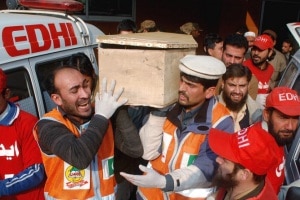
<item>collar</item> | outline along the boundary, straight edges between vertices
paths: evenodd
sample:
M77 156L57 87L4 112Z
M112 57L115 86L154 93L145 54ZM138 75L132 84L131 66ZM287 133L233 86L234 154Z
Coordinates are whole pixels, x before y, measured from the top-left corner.
M264 129L267 133L268 131L268 126L267 122L263 120L261 123L261 125L262 129Z
M90 121L93 115L92 114L89 118L83 119L83 122L80 122L73 117L72 115L68 115L60 106L57 106L57 110L60 112L63 117L68 119L77 127L81 127L81 125L83 125Z
M192 117L196 116L196 115L199 111L201 107L201 105L197 107L190 111L186 112L185 108L183 108L181 113L184 117L182 118L188 117Z
M206 99L202 105L196 108L191 111L194 115L194 118L192 124L194 124L196 125L200 123L204 124L207 126L211 126L212 120L212 113L213 107L216 102L216 99L213 97L214 98ZM183 112L184 108L178 103L176 103L174 107L167 113L167 119L175 125L181 130L182 129L181 122L178 117ZM189 127L191 126L190 124Z
M3 113L0 116L0 125L6 126L10 126L15 120L19 115L20 109L20 108L13 103L9 102L7 102L7 106Z

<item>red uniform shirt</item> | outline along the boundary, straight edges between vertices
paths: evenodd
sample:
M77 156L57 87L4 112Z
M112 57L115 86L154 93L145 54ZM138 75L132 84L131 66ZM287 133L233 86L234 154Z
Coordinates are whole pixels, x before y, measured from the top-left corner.
M247 59L243 64L245 64L243 65L249 68L253 75L257 78L258 82L258 94L265 94L269 93L270 89L270 83L271 77L274 71L274 69L272 65L268 63L267 68L263 70L260 69L254 65L251 59Z

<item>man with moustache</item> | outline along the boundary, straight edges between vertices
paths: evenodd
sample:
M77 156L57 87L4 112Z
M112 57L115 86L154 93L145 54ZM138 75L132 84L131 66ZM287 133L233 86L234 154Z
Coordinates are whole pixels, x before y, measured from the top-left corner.
M242 64L245 60L245 55L248 49L248 42L246 38L242 35L238 34L231 34L226 37L223 43L223 47L222 60L226 67L230 66L232 64ZM258 81L255 76L252 76L251 80L249 83L249 87L248 91L250 96L254 99L256 99L258 87ZM221 91L221 84L222 80L220 79L217 85L216 91L216 95L219 95Z
M223 49L222 60L224 63L226 67L227 67L232 64L236 63L240 64L244 62L245 58L245 55L248 49L248 42L246 38L242 35L238 34L231 34L226 37L225 38L223 44Z
M225 105L228 109L234 121L234 127L235 131L239 131L240 129L245 128L257 121L261 120L262 111L259 108L259 106L256 101L253 100L249 94L248 96L249 83L251 79L252 75L251 71L246 67L241 64L231 64L226 68L226 72L222 77L222 91L218 98L219 102Z
M202 199L207 197L214 190L210 186L216 164L215 159L216 155L211 150L208 145L207 140L208 131L212 128L216 128L224 131L233 132L233 121L224 105L218 103L214 96L215 92L215 87L219 79L226 69L224 64L219 60L211 56L188 55L180 60L179 68L180 70L180 78L178 102L166 109L152 111L147 122L140 131L140 135L144 150L143 158L150 161L147 167L140 165L140 169L144 172L144 175L134 175L121 172L121 175L134 184L138 186L137 199L155 199L159 200L166 199L186 199L195 198Z
M277 196L270 182L266 177L266 175L271 168L276 165L276 151L277 145L272 136L266 132L261 132L253 127L249 127L241 130L233 134L229 134L225 132L215 129L211 129L208 137L210 148L219 156L215 159L219 166L213 179L213 185L218 187L218 191L206 199L222 200L226 199L227 200L277 200Z
M270 182L275 193L278 194L281 186L284 181L284 167L285 163L284 146L290 144L293 140L295 136L297 129L299 125L300 107L300 102L299 97L296 91L286 87L275 87L271 92L266 99L266 103L265 108L263 112L263 121L255 124L237 133L240 135L247 130L248 135L253 134L257 134L256 142L261 142L261 135L266 134L272 136L273 140L268 142L264 146L265 150L271 146L275 146L275 155L269 155L265 160L261 160L260 164L257 164L256 167L258 168L275 157L276 159L276 163L267 169L267 178ZM253 159L265 153L263 149L262 151L258 152L249 152L249 157L252 153ZM242 142L247 142L247 138L241 137L238 141L242 143L239 145L246 145ZM212 149L214 150L213 143L215 141L215 137L209 138ZM222 140L222 147L226 144L226 140Z
M270 36L264 34L255 38L252 49L251 50L251 58L245 61L243 64L250 69L253 75L257 78L258 82L258 87L257 96L255 100L257 101L262 109L264 108L266 96L267 96L271 89L270 84L271 78L274 71L274 70L273 66L269 63L268 64L268 60L271 56L273 52L273 42Z
M119 90L114 94L115 82L113 82L107 91L106 78L102 80L101 95L97 93L95 99L95 110L91 104L91 86L87 77L81 73L78 69L70 65L64 65L53 70L45 82L45 86L51 98L58 107L45 114L39 121L34 129L34 135L40 147L47 177L44 190L45 199L89 199L93 200L104 199L114 199L116 186L114 175L113 161L114 157L114 137L111 124L109 120L117 108L125 103L127 99L119 100L123 90ZM121 141L122 139L115 138L116 141Z
M300 100L297 91L291 89L286 87L275 87L271 92L266 99L266 103L265 108L263 112L263 121L261 127L269 132L274 138L278 146L278 149L276 158L278 159L278 163L276 167L268 171L267 177L271 182L277 195L284 180L284 167L285 161L284 146L292 143L295 137L296 131L299 125L300 107Z

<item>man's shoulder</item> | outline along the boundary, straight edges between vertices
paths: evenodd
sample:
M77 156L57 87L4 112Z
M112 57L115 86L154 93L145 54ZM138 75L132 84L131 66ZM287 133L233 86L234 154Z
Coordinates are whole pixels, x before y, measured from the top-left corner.
M226 106L225 107L225 102L224 104L218 101L216 101L213 109L213 114L216 115L221 116L219 117L224 116L228 116L226 115L230 116L230 112Z
M248 67L251 71L251 68L254 68L255 67L253 63L251 58L250 58L246 60L242 63L244 65L242 66Z
M30 113L29 113L25 111L20 109L20 110L17 120L27 122L25 123L33 122L31 123L36 123L38 120L38 118Z
M273 49L276 51L276 55L274 55L280 57L284 58L285 57L284 54L280 51L276 49Z

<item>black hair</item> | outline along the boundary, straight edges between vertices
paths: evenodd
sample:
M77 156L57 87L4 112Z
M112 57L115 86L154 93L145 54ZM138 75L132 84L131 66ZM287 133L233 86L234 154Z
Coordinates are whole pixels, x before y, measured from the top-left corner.
M82 74L92 78L92 86L91 91L94 91L95 88L97 83L97 77L92 64L89 58L84 53L78 52L80 53L72 54L71 56L67 62L66 65L72 66L81 72Z
M51 94L58 94L59 92L55 86L54 81L56 73L61 70L66 68L75 69L79 71L78 69L77 69L73 66L65 65L61 65L63 66L59 66L50 72L47 76L44 82L44 85L49 95L51 96Z
M208 49L214 49L217 43L219 43L223 41L223 39L216 33L210 33L206 34L204 38L203 45L205 47L204 49L206 54L209 55L208 53Z
M242 25L236 29L235 33L237 34L244 35L244 33L248 32L249 30L246 25Z
M244 66L241 64L231 64L226 68L226 72L223 74L222 79L224 81L228 80L229 78L238 77L242 77L246 76L248 83L249 83L252 77L252 73L249 69L249 68Z
M293 47L293 43L291 39L287 38L282 41L286 43L287 43L292 47Z
M129 19L124 19L118 24L117 28L117 32L118 34L122 31L132 31L134 33L138 32L137 31L137 27L134 21L133 21Z
M248 42L246 38L243 35L239 34L232 34L228 35L225 39L223 43L223 51L225 50L227 45L229 45L234 46L239 48L243 48L245 49L245 53L247 52L249 45L248 47Z

